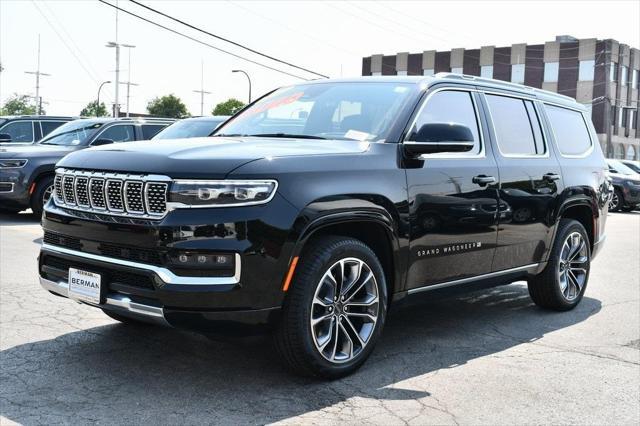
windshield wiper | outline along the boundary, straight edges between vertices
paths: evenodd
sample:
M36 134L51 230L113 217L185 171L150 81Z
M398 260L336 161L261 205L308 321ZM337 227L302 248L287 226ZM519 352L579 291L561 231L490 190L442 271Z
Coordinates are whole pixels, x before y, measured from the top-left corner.
M286 138L309 139L319 139L323 140L327 138L325 138L320 136L301 134L276 133L266 133L262 134L252 134L246 136L257 137L269 137Z
M244 134L238 134L240 133L232 134L226 134L222 133L224 134L215 134L210 136L213 137L243 137L250 136L252 135Z

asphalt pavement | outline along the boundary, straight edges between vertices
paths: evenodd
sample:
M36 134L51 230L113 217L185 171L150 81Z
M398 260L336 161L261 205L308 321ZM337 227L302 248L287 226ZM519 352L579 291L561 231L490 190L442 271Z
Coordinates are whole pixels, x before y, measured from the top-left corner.
M331 382L304 379L291 375L282 367L265 339L235 342L216 340L197 334L153 326L133 326L116 323L99 310L48 294L38 285L36 259L42 235L37 219L30 215L0 215L0 424L246 424L281 422L285 424L560 424L640 424L640 212L609 214L607 244L593 265L584 301L573 311L562 313L543 311L532 304L523 282L411 308L391 316L378 346L364 367L351 377Z

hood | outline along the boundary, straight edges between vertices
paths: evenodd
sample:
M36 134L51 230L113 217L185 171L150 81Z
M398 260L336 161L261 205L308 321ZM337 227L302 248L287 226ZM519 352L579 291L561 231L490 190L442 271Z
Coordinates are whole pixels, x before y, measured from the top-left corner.
M0 147L0 158L24 158L28 159L42 157L52 157L59 156L61 157L79 148L76 146L65 146L45 145L33 144L31 145L9 146L4 146Z
M366 151L370 143L354 141L269 138L235 138L207 137L170 140L157 140L114 144L81 150L66 157L57 165L63 167L147 174L159 174L177 178L193 178L204 177L214 179L224 178L228 173L246 163L265 158L274 158L296 156L354 154Z

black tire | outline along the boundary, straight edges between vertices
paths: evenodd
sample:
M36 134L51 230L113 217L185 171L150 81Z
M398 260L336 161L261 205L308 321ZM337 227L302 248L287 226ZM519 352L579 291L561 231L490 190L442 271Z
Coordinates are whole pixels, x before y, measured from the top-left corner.
M624 212L630 212L636 209L636 206L625 206L620 209Z
M105 309L102 309L104 313L111 318L124 324L143 325L147 326L151 324L144 321L134 319Z
M282 316L274 335L275 346L281 357L292 371L300 375L334 379L351 374L363 364L371 353L381 334L386 317L387 292L383 268L373 251L361 241L346 237L328 236L309 242L301 257L284 303ZM311 326L312 303L324 275L328 271L338 262L347 258L354 258L364 262L375 278L372 283L377 290L378 302L375 308L377 312L377 320L365 344L357 354L353 351L352 358L340 363L327 360L316 346ZM338 311L337 306L330 327L342 327L342 318L336 316ZM346 309L341 314L348 315Z
M33 212L36 216L41 216L44 206L44 200L43 198L48 189L53 189L54 180L54 176L46 176L36 182L36 186L34 191L31 196L30 205Z
M621 210L624 204L624 200L622 192L618 189L616 188L614 191L614 195L611 200L609 204L609 211L613 212L617 212Z
M549 259L545 268L541 273L534 277L529 279L528 286L529 293L535 304L543 308L560 311L570 310L579 304L587 287L590 269L591 251L588 235L584 227L580 222L570 219L561 219L557 233ZM583 266L586 271L584 277L583 284L573 298L569 298L563 293L560 275L560 271L565 269L561 264L561 256L563 248L569 236L577 232L584 242L584 253L586 253L586 261Z

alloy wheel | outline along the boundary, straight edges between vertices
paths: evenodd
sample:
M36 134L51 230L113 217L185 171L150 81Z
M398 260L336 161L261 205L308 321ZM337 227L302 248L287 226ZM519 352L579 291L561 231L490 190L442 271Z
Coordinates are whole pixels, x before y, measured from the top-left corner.
M50 198L52 194L54 189L53 185L51 185L47 187L43 193L42 198L42 206L43 206L47 203Z
M575 300L580 294L582 289L586 283L589 263L589 253L587 244L582 235L578 232L572 232L565 240L560 253L560 259L558 265L558 279L561 291L566 300L571 301Z
M324 274L317 286L311 306L310 323L314 343L319 353L327 360L333 363L345 363L357 357L364 349L372 337L379 314L379 293L376 279L370 267L362 260L350 257L342 259L332 265Z
M610 201L609 202L609 210L613 211L617 209L619 205L620 199L617 193L615 192L614 192L611 197Z

